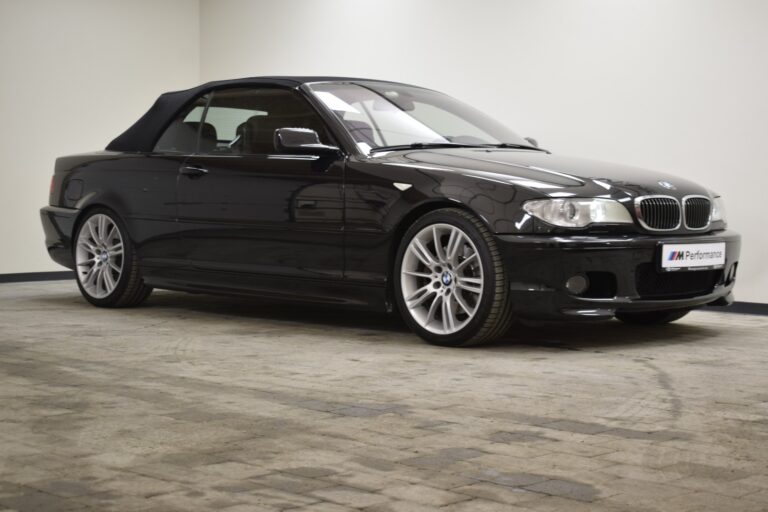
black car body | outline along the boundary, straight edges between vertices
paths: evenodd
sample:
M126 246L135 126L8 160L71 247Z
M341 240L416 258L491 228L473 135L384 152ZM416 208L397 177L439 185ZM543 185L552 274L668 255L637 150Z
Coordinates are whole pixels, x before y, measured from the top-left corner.
M194 89L163 95L147 114L103 151L58 158L49 203L41 212L49 255L59 264L76 269L75 240L83 218L94 209L109 209L119 220L135 248L136 264L146 287L203 292L242 294L388 310L396 303L395 268L404 234L422 217L437 210L460 209L478 220L490 235L504 266L504 315L517 318L546 319L608 318L626 313L685 311L702 305L731 303L741 239L714 213L716 196L704 187L684 179L625 166L554 155L520 139L490 143L470 136L376 149L371 123L344 119L343 110L325 92L360 86L384 98L408 96L415 88L387 82L329 77L270 77L208 83ZM272 122L267 114L254 114L261 133L252 136L253 150L231 153L233 145L241 143L251 120L244 121L224 140L211 132L213 103L219 98L222 119L230 114L231 99L244 90L259 90L256 94L301 101L304 106ZM632 222L591 222L585 226L562 227L538 217L530 205L559 208L555 215L571 215L573 198L601 198L622 205ZM696 247L723 249L723 257L666 268L661 257L673 258L691 244L721 244ZM283 127L285 138L310 136L306 141L273 141L272 134ZM175 122L185 112L198 112L194 121ZM163 138L175 137L174 145L162 149ZM221 121L216 127L234 126L239 119ZM594 205L586 202L583 211L593 216ZM553 206L535 200L563 200ZM363 101L354 111L362 116Z

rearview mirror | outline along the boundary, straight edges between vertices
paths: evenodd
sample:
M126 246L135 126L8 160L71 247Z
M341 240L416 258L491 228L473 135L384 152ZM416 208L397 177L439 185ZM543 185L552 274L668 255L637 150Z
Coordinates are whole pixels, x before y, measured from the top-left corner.
M305 128L280 128L275 130L274 139L274 145L278 152L285 153L301 154L320 155L337 155L341 153L338 147L321 144L318 133L314 130Z

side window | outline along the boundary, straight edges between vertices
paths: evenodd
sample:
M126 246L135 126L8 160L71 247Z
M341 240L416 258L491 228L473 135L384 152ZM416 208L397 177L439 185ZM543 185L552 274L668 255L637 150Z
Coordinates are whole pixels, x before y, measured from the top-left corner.
M269 154L275 152L274 141L274 133L277 128L294 127L309 128L318 132L321 142L329 144L329 137L325 125L321 118L307 102L293 91L271 88L234 88L214 91L202 125L199 153L236 154Z
M155 145L154 151L158 152L193 153L197 151L197 137L203 115L208 98L208 94L197 99L187 108L168 126Z

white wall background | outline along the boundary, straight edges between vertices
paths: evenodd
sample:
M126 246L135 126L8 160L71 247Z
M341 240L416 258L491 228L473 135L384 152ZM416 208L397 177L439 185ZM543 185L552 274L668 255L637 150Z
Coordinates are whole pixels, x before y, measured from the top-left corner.
M55 157L67 154L101 149L145 112L161 91L189 87L199 82L199 12L197 0L65 0L0 0L0 181L0 273L64 270L49 259L44 247L38 210L46 203Z
M57 269L44 255L36 208L45 201L52 162L56 155L99 148L138 117L160 92L214 79L271 74L351 75L408 82L448 92L493 114L521 134L533 136L554 152L649 167L696 180L725 195L731 225L745 236L736 299L768 303L768 237L761 214L768 187L768 159L761 150L768 144L768 2L761 0L403 0L372 1L362 0L250 0L78 1L0 0L0 109L6 120L0 127L0 240L15 245L0 258L0 273ZM65 130L69 118L77 123Z

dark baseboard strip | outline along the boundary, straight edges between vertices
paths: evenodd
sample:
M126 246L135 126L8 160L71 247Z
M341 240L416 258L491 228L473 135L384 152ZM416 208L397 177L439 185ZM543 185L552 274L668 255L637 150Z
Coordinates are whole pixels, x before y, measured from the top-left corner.
M729 306L710 306L706 310L728 313L759 315L768 316L768 304L751 302L738 302L738 301Z
M17 273L11 274L0 274L0 283L10 283L62 280L75 279L74 271L55 271L51 272ZM746 302L735 302L729 306L708 306L707 310L712 311L728 313L756 315L761 315L768 316L768 304L764 303Z
M73 271L55 271L51 272L16 273L10 274L0 274L0 283L7 283L30 282L40 281L63 280L74 279L75 276Z

